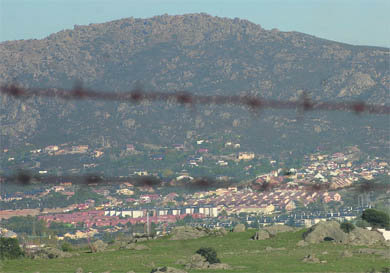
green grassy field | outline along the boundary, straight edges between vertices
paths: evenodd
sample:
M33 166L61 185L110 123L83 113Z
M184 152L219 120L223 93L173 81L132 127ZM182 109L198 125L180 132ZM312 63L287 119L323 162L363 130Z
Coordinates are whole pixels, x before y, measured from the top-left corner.
M390 265L389 261L379 256L353 253L353 257L346 258L341 256L342 252L347 249L353 252L363 246L350 246L338 245L331 242L325 242L305 247L297 247L296 244L302 237L303 230L295 232L281 233L270 239L262 241L253 241L249 239L255 231L249 231L241 233L230 233L224 237L207 237L198 239L181 241L172 241L165 238L143 243L151 248L151 250L117 250L113 249L100 253L88 253L79 250L80 255L67 258L44 260L35 260L27 259L11 260L3 262L2 272L73 272L80 267L86 272L126 272L132 270L138 273L149 273L153 267L162 266L172 266L183 270L184 266L174 264L179 258L187 258L194 254L199 247L212 247L216 249L221 262L227 263L234 268L230 270L192 270L188 272L322 272L367 272L374 268L378 270ZM314 254L322 260L326 260L327 264L308 264L301 261L306 254ZM267 246L275 248L285 247L287 250L271 251L265 251ZM326 251L329 254L321 254Z

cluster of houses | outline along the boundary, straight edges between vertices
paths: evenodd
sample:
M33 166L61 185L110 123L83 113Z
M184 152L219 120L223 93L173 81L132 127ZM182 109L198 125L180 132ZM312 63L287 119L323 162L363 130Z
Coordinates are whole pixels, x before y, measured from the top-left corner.
M193 218L218 217L218 208L209 206L198 207L192 206L194 207L174 208L164 208L142 209L125 209L121 208L106 210L91 210L68 213L63 213L47 215L41 215L37 218L43 220L50 225L51 222L58 222L67 223L75 225L82 223L83 227L87 228L112 227L129 223L133 225L139 223L143 224L147 222L152 223L173 223L187 216L191 216Z
M198 192L192 195L193 196L185 201L186 205L197 206L207 204L216 206L219 211L225 211L229 214L238 214L242 212L246 213L267 214L283 210L290 211L296 208L296 201L300 201L304 206L319 199L325 202L336 201L341 201L341 196L336 192L309 192L302 189L276 189L272 191L262 192L251 191L250 189L238 191L236 187L231 187L226 189L222 188L214 191Z

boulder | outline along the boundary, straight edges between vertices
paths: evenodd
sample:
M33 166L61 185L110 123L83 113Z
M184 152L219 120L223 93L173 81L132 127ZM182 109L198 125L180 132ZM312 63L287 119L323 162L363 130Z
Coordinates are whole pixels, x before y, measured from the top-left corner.
M348 250L344 250L341 255L341 257L351 257L354 255Z
M187 272L182 270L171 267L169 267L163 266L165 267L160 267L153 269L152 269L151 273L164 273L162 272L167 273L187 273Z
M196 269L213 269L226 270L231 269L231 266L227 265L229 264L221 263L215 263L211 264L208 262L207 262L206 258L200 255L200 254L196 254L192 256L191 257L189 261L186 265L185 267L187 270Z
M246 229L245 225L243 224L238 224L233 228L233 232L244 232Z
M169 240L183 240L194 239L207 236L209 234L208 233L205 229L196 227L186 226L180 226L174 228L171 233L172 235Z
M224 236L228 234L227 230L224 228L221 228L217 229L204 229L206 233L210 236Z
M271 225L273 226L268 226L261 229L267 232L272 236L274 236L279 233L293 231L295 231L296 230L292 227L285 225Z
M260 230L256 232L255 235L253 235L251 239L254 240L264 240L270 238L270 234L266 231L264 230Z
M187 270L194 269L207 269L209 265L205 257L204 257L199 254L196 254L191 256L189 261L186 265L185 267Z
M320 259L315 256L315 254L308 254L308 255L304 257L302 261L308 263L319 263L321 262Z
M83 273L84 272L82 268L80 267L76 269L75 273Z
M92 247L93 247L95 252L102 252L106 249L108 244L104 243L102 240L98 240L92 243Z

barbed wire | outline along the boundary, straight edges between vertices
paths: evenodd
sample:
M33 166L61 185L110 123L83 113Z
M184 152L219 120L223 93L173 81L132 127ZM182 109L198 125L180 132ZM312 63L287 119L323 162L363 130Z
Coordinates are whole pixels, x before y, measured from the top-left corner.
M356 193L383 192L385 193L390 191L390 183L363 180L342 188L333 188L330 182L325 182L319 183L315 181L307 181L304 183L275 183L264 181L260 183L256 182L256 179L246 181L245 183L238 183L234 180L220 181L206 177L201 177L186 181L177 181L174 183L162 180L155 176L125 177L106 177L102 175L94 174L61 176L49 175L34 175L27 171L21 171L14 175L0 177L0 185L12 184L22 186L36 185L37 186L45 186L60 185L64 183L70 182L74 185L93 187L117 185L125 183L129 183L136 188L147 187L153 188L170 187L181 187L196 191L210 190L212 188L227 188L235 186L242 188L249 188L258 192L271 192L278 189L296 190L310 192L316 192L337 191L345 189L355 191Z
M168 92L145 91L140 88L136 88L129 92L114 93L112 92L100 92L83 88L80 84L70 90L54 88L26 88L20 87L15 84L9 84L0 86L0 93L17 98L41 97L54 98L59 98L67 100L100 100L139 103L144 101L163 102L171 102L183 105L195 106L196 105L229 105L244 106L257 111L263 109L297 109L301 112L312 111L342 111L353 112L357 114L363 113L372 114L381 114L390 115L390 106L375 104L368 104L362 101L350 102L324 102L311 100L304 91L300 99L295 101L266 99L256 96L245 95L241 96L233 95L234 96L216 95L197 95L186 92Z

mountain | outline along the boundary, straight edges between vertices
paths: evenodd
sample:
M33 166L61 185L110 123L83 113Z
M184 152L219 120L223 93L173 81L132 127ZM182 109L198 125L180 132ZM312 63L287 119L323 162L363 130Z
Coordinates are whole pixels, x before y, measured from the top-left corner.
M82 82L84 87L106 92L129 91L139 84L147 90L167 92L180 90L205 95L234 95L251 94L273 99L296 100L304 91L314 100L361 101L372 103L389 103L388 91L390 87L389 49L369 46L355 46L327 40L296 32L282 32L276 29L268 30L246 20L214 17L203 13L172 16L164 15L146 19L128 18L100 24L91 24L87 26L74 26L74 30L64 30L40 40L20 40L0 43L0 85L15 82L24 87L46 87L71 88L77 82ZM333 113L315 112L305 114L303 121L295 111L266 111L257 116L242 107L230 106L199 106L194 109L180 106L173 103L144 103L136 105L123 102L81 101L67 101L35 97L21 100L1 95L0 124L1 149L12 148L29 143L39 146L66 142L96 146L109 142L112 147L123 148L126 143L151 143L164 146L180 143L193 143L196 138L216 138L223 140L235 139L241 143L243 149L269 153L289 150L293 152L310 151L322 145L332 148L342 145L365 145L376 152L384 152L389 143L388 136L388 118L384 116L357 116L351 113Z

